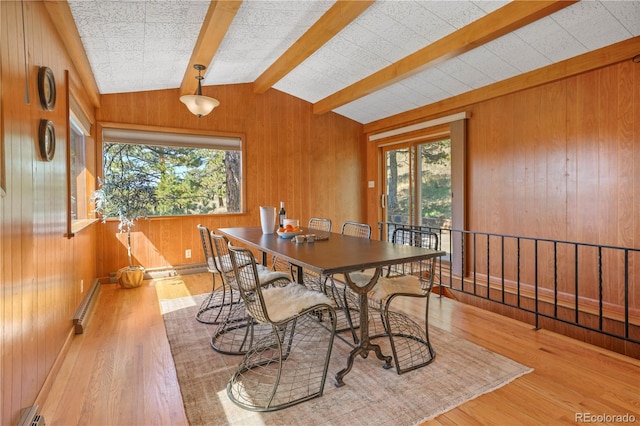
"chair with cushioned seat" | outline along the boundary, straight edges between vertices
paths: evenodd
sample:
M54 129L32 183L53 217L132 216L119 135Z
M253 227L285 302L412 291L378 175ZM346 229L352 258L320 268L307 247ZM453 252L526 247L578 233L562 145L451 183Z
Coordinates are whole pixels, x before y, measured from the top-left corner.
M212 290L206 298L202 302L196 314L196 318L199 322L207 324L218 324L228 316L232 304L237 302L241 299L238 293L234 294L231 288L225 283L218 266L213 251L210 230L205 226L198 224L197 226L202 244L207 270L211 273L212 279ZM221 285L216 288L216 277L220 277Z
M224 284L236 295L237 299L230 307L226 315L219 323L211 338L211 345L216 351L227 354L241 355L247 352L257 337L253 326L255 321L248 315L238 287L228 247L228 240L223 236L210 233L216 264L219 270ZM272 271L262 265L257 265L258 278L262 286L286 283L290 281L288 274Z
M329 298L323 293L311 290L293 281L265 287L261 285L255 260L250 250L229 246L230 255L233 265L237 284L248 314L254 321L254 329L269 330L258 333L261 337L255 340L227 384L227 394L232 401L243 408L256 411L273 411L285 408L322 395L325 383L335 333L336 315Z
M331 219L314 217L309 220L308 225L309 231L320 231L320 233L330 233L332 225ZM272 269L279 271L289 271L293 280L300 281L299 277L296 276L295 268L290 263L280 259L276 256L273 256L272 263ZM322 282L317 276L307 271L303 271L303 280L307 286L307 278L309 283L308 287L312 287L317 290L322 290Z
M349 289L346 283L340 281L341 284L338 286L336 277L330 277L331 285L331 294L337 305L343 312L347 323L346 326L337 328L339 332L343 331L350 330L355 344L359 341L356 330L359 326L359 297L356 293ZM371 235L371 229L370 225L351 221L343 222L341 233L348 236L370 239Z
M325 288L326 278L306 269L302 269L302 281L306 287L317 291L321 291L327 294L327 289ZM331 232L332 226L331 219L314 217L309 220L308 224L309 232L313 231L318 232L317 236L323 236L327 235Z
M383 328L383 332L377 335L372 335L371 338L388 336L397 373L401 374L426 365L430 363L435 359L436 353L430 342L428 322L429 316L429 300L433 285L436 257L422 261L392 265L386 277L380 277L374 287L368 294L370 313L376 312L380 314ZM392 240L393 244L401 244L437 250L439 249L438 235L426 230L403 228L396 228L393 233ZM422 324L416 321L410 316L393 309L393 303L403 297L420 298L426 299L425 304L424 320Z

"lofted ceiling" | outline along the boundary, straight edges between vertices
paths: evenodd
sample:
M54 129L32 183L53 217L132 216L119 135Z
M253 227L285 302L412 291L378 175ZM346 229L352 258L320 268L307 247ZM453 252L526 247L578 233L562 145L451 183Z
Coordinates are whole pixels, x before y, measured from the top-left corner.
M378 1L288 0L273 1L253 0L235 1L183 0L67 0L100 94L180 88L181 93L194 93L196 85L194 63L207 65L203 86L253 82L255 93L262 93L272 87L312 103L316 113L332 111L364 124L428 105L640 35L640 1L480 1L382 0Z

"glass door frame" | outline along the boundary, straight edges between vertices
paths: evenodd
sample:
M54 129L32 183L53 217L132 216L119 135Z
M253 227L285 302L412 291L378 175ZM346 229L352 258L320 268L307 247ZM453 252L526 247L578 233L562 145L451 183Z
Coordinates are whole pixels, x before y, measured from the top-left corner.
M381 191L379 201L380 216L383 222L392 222L388 216L387 207L387 168L386 160L388 152L396 150L407 149L409 154L409 206L408 210L409 220L407 225L418 226L422 226L421 213L420 186L416 180L420 175L418 156L418 150L421 145L444 140L451 139L449 132L424 136L402 141L385 143L378 145L380 152L381 163L380 172L380 185Z
M406 142L404 143L393 143L385 144L380 146L382 163L381 172L381 187L380 202L381 216L384 222L390 222L394 221L388 215L388 192L387 169L387 154L392 151L402 150L407 149L409 158L409 193L408 220L408 225L413 224L416 212L415 209L415 185L413 179L415 175L415 147L410 143Z

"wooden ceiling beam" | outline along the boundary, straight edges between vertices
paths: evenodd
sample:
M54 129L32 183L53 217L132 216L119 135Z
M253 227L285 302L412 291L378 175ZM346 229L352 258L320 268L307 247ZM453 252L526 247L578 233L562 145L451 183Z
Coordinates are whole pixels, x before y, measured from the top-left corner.
M86 95L94 108L100 108L100 93L76 25L68 3L67 1L51 0L46 0L44 3L45 8L50 16L66 48L71 60L75 67L82 85L86 91Z
M313 113L322 114L377 91L469 51L484 44L577 2L577 0L561 1L514 1L429 45L365 78L313 104Z
M640 36L635 37L538 69L480 88L409 111L385 118L364 125L364 134L375 133L399 127L428 118L461 110L474 104L563 79L635 58L640 50Z
M204 20L199 36L197 40L182 81L180 88L180 95L190 94L194 94L197 88L196 72L193 67L196 64L201 64L208 67L211 62L243 1L216 0L212 0Z
M372 0L362 1L344 0L339 0L312 26L282 55L266 70L256 80L253 85L254 92L260 94L265 92L315 52L343 29L376 1Z

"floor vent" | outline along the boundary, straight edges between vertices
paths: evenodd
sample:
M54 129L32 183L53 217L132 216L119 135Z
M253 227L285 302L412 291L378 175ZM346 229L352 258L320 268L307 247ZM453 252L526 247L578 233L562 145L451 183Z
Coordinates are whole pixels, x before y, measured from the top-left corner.
M89 318L89 315L99 293L100 288L100 284L98 280L94 280L93 284L91 286L82 301L75 314L73 318L73 322L75 330L75 334L81 334L83 333Z
M39 407L35 404L34 406L28 407L22 410L21 417L17 425L18 426L45 426L45 422L43 416L37 413Z

